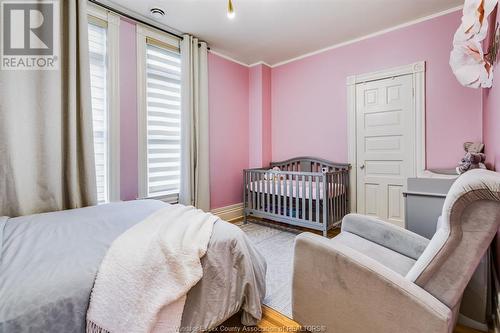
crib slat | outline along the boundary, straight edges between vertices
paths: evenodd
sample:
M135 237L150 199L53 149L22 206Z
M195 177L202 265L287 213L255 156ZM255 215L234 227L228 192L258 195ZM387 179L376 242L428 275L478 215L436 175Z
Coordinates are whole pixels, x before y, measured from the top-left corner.
M327 173L326 178L326 189L327 195L326 193L326 198L328 205L328 214L327 219L329 223L334 219L334 211L333 192L331 185L334 181L332 175Z
M256 186L255 184L256 189L257 190L255 190L257 194L256 197L256 203L257 207L256 208L257 210L261 210L262 208L262 182L263 174L261 173L257 173L256 176Z
M330 184L331 178L331 174L324 174L325 181L324 179L325 185L323 186L324 194L324 203L326 203L328 214L328 216L324 216L323 221L329 223L331 219L332 206Z
M258 175L257 173L253 173L252 180L253 191L252 192L252 209L258 209L257 205L256 204L257 197L259 196L259 192L257 192L257 175Z
M289 216L292 217L293 217L293 213L292 215L293 209L293 175L290 175L289 190L290 193L289 198Z
M277 214L279 215L283 215L281 211L281 210L282 190L281 192L282 182L281 176L279 173L277 176Z
M250 205L251 209L255 209L255 182L254 184L255 178L255 174L254 172L250 172L250 180L251 196Z
M342 186L340 189L341 192L343 196L343 200L342 201L343 205L343 209L341 218L347 214L346 207L347 209L347 202L346 181L346 175L343 171L342 177L343 176Z
M323 217L322 222L326 225L323 227L328 227L328 217L327 219L328 213L328 192L326 179L326 175L323 175L322 180L322 185L324 198L323 203Z
M260 196L259 201L260 199L260 210L266 211L265 210L265 184L266 186L265 179L267 176L266 177L265 173L260 173L260 189L259 187Z
M252 171L249 171L247 174L247 205L249 209L252 209L251 203L252 189Z
M338 221L339 217L341 214L341 204L340 199L341 199L340 195L339 190L341 186L341 179L340 174L335 175L334 184L334 197L335 213L334 222Z
M345 214L344 212L345 202L345 197L343 191L344 187L345 189L344 180L344 173L342 172L339 177L340 179L340 183L341 183L338 188L339 202L340 210L339 215L339 219L340 221Z
M348 199L348 188L347 190L348 184L348 172L344 172L344 185L343 189L344 199L344 210L343 215L346 215L348 211L347 201Z
M288 175L284 175L284 181L283 185L284 189L283 206L283 215L285 216L289 215L287 213L287 208L288 194L287 189Z
M295 217L298 218L299 218L300 205L299 196L300 198L299 183L299 175L296 175L295 182L295 197L296 201L295 206Z
M302 207L301 218L305 220L306 218L306 187L305 178L307 178L303 175L301 176L302 180Z
M248 186L248 205L250 209L254 209L253 203L252 200L254 194L255 188L255 184L253 183L254 179L254 174L251 170L248 174L247 178Z
M256 173L256 178L255 182L256 186L256 200L255 198L256 209L259 210L262 208L259 206L259 202L261 199L262 194L259 188L260 185L261 187L261 180L263 176L261 173Z
M316 195L316 222L320 223L320 208L319 204L321 199L320 196L320 189L319 191L321 184L320 186L319 177L317 176L315 177Z
M325 174L326 178L326 184L325 188L326 194L326 200L328 208L328 215L326 218L327 222L331 222L332 218L333 218L332 214L334 210L333 206L331 184L333 180L332 175L330 174Z
M267 173L267 188L266 186L267 192L267 206L266 210L269 214L271 212L270 207L270 192L271 194L270 185L270 175L271 174Z
M244 209L247 208L248 208L248 172L244 171L243 180L243 187L244 185L243 194L243 201ZM245 212L244 215L245 217Z
M309 221L313 222L313 212L312 208L313 196L312 186L313 178L312 176L308 176L309 197L308 199L309 203L308 212L308 217Z
M260 176L261 177L260 182L260 187L261 185L260 192L260 209L263 211L267 210L266 209L266 181L267 177L266 173L261 173Z
M342 208L342 204L341 200L342 198L340 190L342 181L342 178L340 173L338 173L335 178L336 178L336 183L334 188L334 192L335 196L334 197L334 203L336 208L335 213L336 214L335 218L335 222L338 221L341 215Z
M271 191L270 189L271 197L271 207L270 211L271 213L275 213L275 199L276 189L275 187L276 183L275 178L275 174L273 173L270 174L271 182L270 180L271 186Z
M340 174L334 174L332 178L333 188L333 197L332 199L334 207L334 213L333 222L334 222L338 221L339 217L339 203L340 205L339 199L339 195L338 191L340 184Z
M343 174L344 178L343 186L342 189L344 197L343 201L344 205L343 217L344 216L346 215L348 210L347 203L348 194L347 189L347 185L348 173L344 172Z
M252 205L251 204L253 187L252 180L252 171L249 171L247 175L247 204L249 209L253 209Z

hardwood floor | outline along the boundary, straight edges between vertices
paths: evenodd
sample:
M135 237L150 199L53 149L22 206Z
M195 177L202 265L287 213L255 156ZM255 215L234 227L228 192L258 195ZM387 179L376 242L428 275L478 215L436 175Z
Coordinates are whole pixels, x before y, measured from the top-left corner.
M286 332L291 333L298 332L301 327L298 323L278 312L264 305L263 308L263 317L260 323L256 326L249 329L240 324L240 313L236 314L213 331L226 332L238 332L242 331L253 332L279 332L281 333ZM459 325L455 328L454 333L485 333L483 332L468 328Z
M260 323L250 331L269 332L295 332L299 331L301 326L296 322L277 311L264 305L263 306L263 317ZM236 314L216 329L216 330L229 332L240 331L245 327L240 323L240 314ZM319 234L323 234L319 231L315 231L308 229L297 227L289 227L279 223L268 220L258 219L268 224L274 224L280 227L289 228L300 231L307 231ZM458 325L457 326L454 331L454 333L485 333L480 331ZM328 237L332 238L340 233L340 229L336 228L328 232ZM242 218L231 221L231 223L235 223L242 222Z

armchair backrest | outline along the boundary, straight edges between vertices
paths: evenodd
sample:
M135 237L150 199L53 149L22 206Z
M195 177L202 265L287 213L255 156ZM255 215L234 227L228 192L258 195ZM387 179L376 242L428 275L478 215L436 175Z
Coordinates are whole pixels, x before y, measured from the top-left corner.
M426 248L406 277L414 282L451 308L455 308L460 301L464 290L485 252L489 246L500 225L500 174L495 172L481 169L475 169L467 172L460 176L452 186L446 198L442 213L442 222Z

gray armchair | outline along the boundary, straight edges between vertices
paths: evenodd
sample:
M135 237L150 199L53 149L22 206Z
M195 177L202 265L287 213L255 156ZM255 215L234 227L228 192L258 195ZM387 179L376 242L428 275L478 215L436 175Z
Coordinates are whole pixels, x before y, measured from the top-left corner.
M472 170L459 177L448 193L443 209L441 222L435 235L430 241L414 233L371 217L354 214L347 215L343 220L341 233L336 237L329 239L309 233L303 233L297 237L295 245L292 290L292 305L293 319L301 324L334 333L367 332L375 333L408 332L420 333L424 332L441 333L453 332L463 292L475 269L490 244L500 225L500 174L485 170Z

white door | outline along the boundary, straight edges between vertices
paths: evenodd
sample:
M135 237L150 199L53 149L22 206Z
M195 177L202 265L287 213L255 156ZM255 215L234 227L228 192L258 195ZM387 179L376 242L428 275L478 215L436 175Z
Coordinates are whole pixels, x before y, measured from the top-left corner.
M412 75L405 75L396 77L356 84L356 116L357 156L357 207L358 213L374 216L400 226L404 227L404 207L403 192L406 187L406 178L415 176L415 113L413 107L413 86Z

